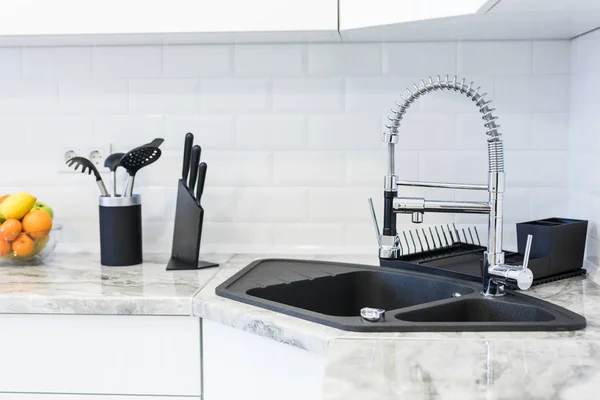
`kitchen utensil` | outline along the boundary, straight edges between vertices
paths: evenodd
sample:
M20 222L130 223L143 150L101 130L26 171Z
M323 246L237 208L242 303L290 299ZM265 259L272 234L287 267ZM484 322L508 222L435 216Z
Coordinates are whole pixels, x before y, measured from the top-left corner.
M204 209L200 205L200 201L203 191L207 168L205 163L198 164L200 157L201 150L200 146L193 146L194 134L188 133L185 137L183 157L183 164L182 175L178 182L178 188L171 258L168 263L167 270L193 270L217 266L218 264L199 260L200 248L203 224Z
M121 159L124 155L124 153L114 153L110 155L105 159L104 166L110 170L111 176L111 195L116 198L116 171L120 164Z
M194 196L194 189L196 185L197 181L198 172L201 150L200 146L196 145L192 149L190 172L189 182L188 185L188 189L191 195Z
M164 141L164 139L162 138L155 138L153 141L148 144L149 146L154 147L160 147L160 146Z
M96 178L97 184L103 196L109 196L108 192L105 186L102 178L96 167L94 165L90 160L84 157L73 157L65 163L70 167L75 165L74 169L77 171L80 165L82 167L81 172L84 173L87 171L89 175L93 172Z
M199 164L198 181L197 179L196 193L196 201L199 207L201 204L201 198L203 193L206 176L207 170L207 164L203 162Z
M189 177L190 161L191 155L194 137L192 133L187 133L185 137L184 145L183 162L182 176L182 180L187 187L188 175Z
M159 148L150 146L150 144L146 144L130 151L121 159L121 166L125 168L129 175L123 192L123 196L131 197L133 190L136 173L141 169L157 161L162 154Z
M99 203L100 247L100 254L101 264L105 266L126 266L142 264L143 256L142 223L141 198L138 194L128 197L100 197Z

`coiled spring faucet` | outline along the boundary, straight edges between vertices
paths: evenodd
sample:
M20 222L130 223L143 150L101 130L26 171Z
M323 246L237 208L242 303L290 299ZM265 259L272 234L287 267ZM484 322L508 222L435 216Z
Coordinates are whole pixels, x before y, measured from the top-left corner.
M402 102L396 102L397 108L392 109L393 115L389 117L388 131L383 134L383 141L387 147L387 170L384 182L384 207L383 232L378 237L380 258L395 259L401 255L396 224L396 213L412 214L413 223L421 223L425 212L448 213L468 213L489 214L487 250L484 254L483 276L483 287L482 294L488 296L503 296L506 284L514 284L524 291L532 285L533 275L527 266L532 237L528 237L528 245L523 265L506 265L502 246L503 224L504 166L503 144L496 117L490 101L485 99L486 93L480 93L480 87L475 88L473 82L467 84L465 79L458 81L456 76L450 80L447 75L443 80L438 75L436 79L429 78L427 83L421 79L420 85L413 85L414 90L407 89L407 95L401 95ZM488 172L488 185L407 181L400 181L395 173L395 146L398 142L398 129L407 110L420 97L430 92L440 90L448 90L461 93L473 101L480 111L486 129L489 167ZM424 198L398 197L398 186L408 186L476 190L487 190L489 194L489 202L481 202L428 200Z

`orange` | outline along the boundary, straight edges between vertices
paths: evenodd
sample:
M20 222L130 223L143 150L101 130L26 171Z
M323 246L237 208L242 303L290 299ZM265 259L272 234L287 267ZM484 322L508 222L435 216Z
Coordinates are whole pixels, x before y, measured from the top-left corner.
M22 226L21 222L15 219L7 219L0 227L0 241L9 242L15 240L21 231L22 230Z
M12 249L11 243L6 241L0 241L0 256L5 256L9 254Z
M26 234L22 233L16 238L12 244L12 248L17 256L22 257L28 256L33 253L35 242Z
M0 199L0 204L7 198L11 195L3 195L5 196L1 196Z
M44 210L39 209L29 212L23 219L23 230L28 233L33 238L42 238L48 236L49 232L52 227L52 217Z

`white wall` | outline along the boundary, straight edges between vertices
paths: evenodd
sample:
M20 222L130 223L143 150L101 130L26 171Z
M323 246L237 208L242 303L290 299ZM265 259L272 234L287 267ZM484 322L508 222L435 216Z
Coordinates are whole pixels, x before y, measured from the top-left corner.
M62 249L98 251L97 190L91 177L57 173L62 146L73 145L85 149L92 143L110 142L120 152L158 136L166 137L161 161L138 174L137 187L144 198L145 252L161 252L170 250L176 181L180 173L183 135L189 130L196 134L209 168L204 204L207 211L203 251L259 251L374 252L376 247L365 199L370 196L380 205L384 168L380 138L384 118L406 87L430 74L457 74L477 81L495 102L505 140L507 183L506 203L507 247L514 247L514 222L567 213L567 140L570 42L521 41L452 43L236 45L36 48L0 48L0 168L0 183L3 193L26 189L55 208L58 219L66 224ZM408 179L486 182L487 163L484 129L474 104L453 93L429 94L411 109L402 128L398 154L399 176ZM484 216L426 215L425 223L447 222L487 224ZM430 192L405 190L403 194L424 192L428 197L455 198L453 191ZM456 199L473 195L459 192Z
M572 70L570 100L571 113L570 118L569 155L569 188L570 192L569 205L569 213L575 217L589 220L586 257L585 264L591 277L600 282L598 271L600 264L600 122L598 118L600 108L600 31L596 31L572 41Z

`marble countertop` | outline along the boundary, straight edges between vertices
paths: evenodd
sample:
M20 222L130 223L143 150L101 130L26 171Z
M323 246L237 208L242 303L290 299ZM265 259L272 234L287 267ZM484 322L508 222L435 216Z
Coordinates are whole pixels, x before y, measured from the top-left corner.
M100 265L99 255L87 254L67 254L55 253L40 266L0 266L0 313L131 315L191 315L192 311L191 302L195 294L211 280L219 268L212 268L194 271L165 271L169 256L147 256L143 265L128 267L105 267ZM222 255L213 257L215 262L225 263L231 256Z
M215 294L216 287L255 259L277 257L235 255L219 270L215 276L196 296L193 303L194 315L323 355L326 360L323 394L323 400L381 400L407 398L412 400L429 399L493 400L500 399L596 399L596 386L600 379L600 286L587 279L579 277L534 287L526 293L553 303L585 316L588 324L586 329L572 332L510 332L364 333L343 331L220 297ZM288 257L281 258L302 258L378 265L377 257L344 256L340 257Z

